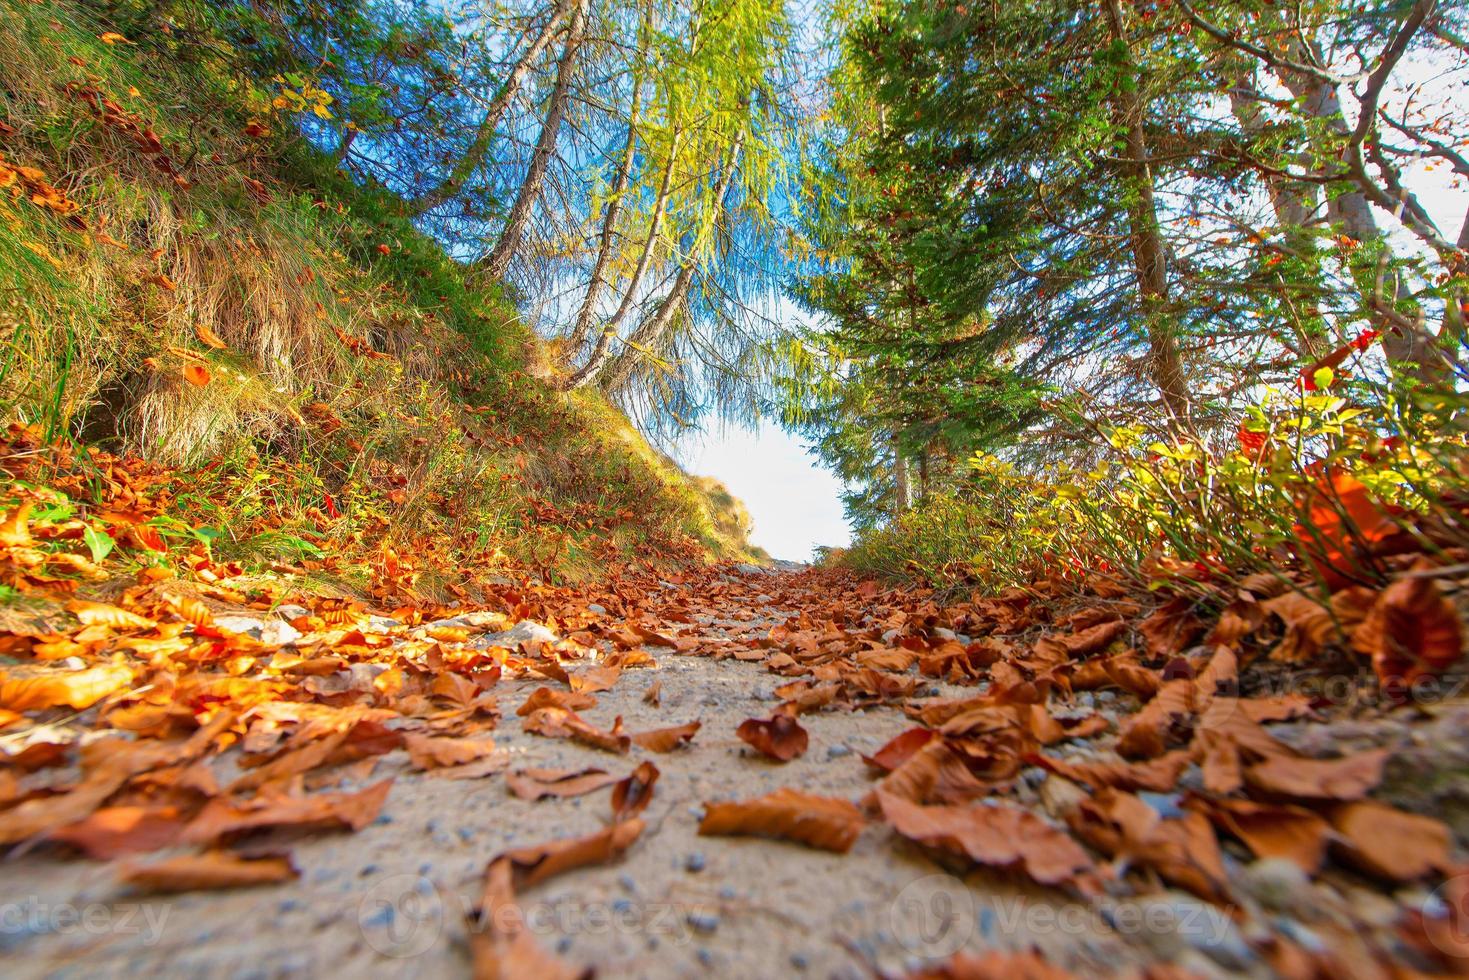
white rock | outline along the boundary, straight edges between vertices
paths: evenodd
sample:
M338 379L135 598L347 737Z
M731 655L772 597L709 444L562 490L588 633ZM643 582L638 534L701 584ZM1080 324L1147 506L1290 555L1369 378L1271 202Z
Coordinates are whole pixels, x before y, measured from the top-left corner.
M470 645L481 650L492 647L502 647L513 650L524 644L533 645L555 643L560 639L553 631L541 624L528 620L522 620L509 630L482 636Z

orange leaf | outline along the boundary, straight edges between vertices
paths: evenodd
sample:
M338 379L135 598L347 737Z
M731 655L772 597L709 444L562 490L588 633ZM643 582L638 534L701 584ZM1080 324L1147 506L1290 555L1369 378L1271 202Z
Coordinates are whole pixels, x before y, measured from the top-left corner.
M652 799L654 785L658 780L660 773L656 766L648 761L644 761L627 777L617 783L612 792L611 801L614 821L625 820L642 812Z
M49 708L63 705L80 710L88 707L110 694L128 688L133 678L132 670L122 665L106 665L70 672L47 671L35 674L24 674L15 669L0 671L0 707L12 711L25 711Z
M572 797L595 791L619 781L617 776L596 767L579 770L559 770L537 769L516 770L506 776L506 785L518 798L535 801L547 796Z
M805 753L809 743L809 734L793 717L783 714L777 714L769 719L747 719L738 726L736 733L738 737L769 757L785 763Z
M631 733L630 737L633 743L654 752L666 753L689 743L701 727L701 722L697 720L687 723L643 732Z
M176 892L219 889L272 884L295 879L299 876L287 855L245 858L226 852L214 851L203 854L182 856L147 865L126 865L118 871L120 880L142 891L155 892Z
M208 369L204 365L196 363L189 363L183 367L183 375L186 381L197 387L207 386L211 380L211 375Z
M1353 635L1352 644L1357 651L1371 658L1374 670L1383 686L1401 687L1421 677L1441 673L1462 656L1464 640L1462 626L1453 604L1441 595L1431 579L1416 577L1399 579L1383 590Z
M1069 835L1030 812L1015 807L974 804L963 806L923 806L880 791L876 795L883 817L900 835L919 843L968 858L978 864L1001 868L1018 867L1039 884L1070 883L1093 868L1091 859Z
M701 835L750 835L771 837L795 841L812 847L843 853L849 851L865 824L857 807L847 800L812 795L788 788L782 788L765 796L746 801L709 803L699 829Z

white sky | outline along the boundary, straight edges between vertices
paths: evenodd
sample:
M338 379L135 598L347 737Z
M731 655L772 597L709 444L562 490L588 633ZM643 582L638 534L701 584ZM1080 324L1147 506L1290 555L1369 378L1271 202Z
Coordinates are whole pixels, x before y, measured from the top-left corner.
M795 561L809 561L815 545L846 546L851 538L839 497L840 481L806 452L800 441L766 420L754 431L732 427L688 435L675 446L675 458L692 474L715 476L746 504L755 525L751 540L777 558Z

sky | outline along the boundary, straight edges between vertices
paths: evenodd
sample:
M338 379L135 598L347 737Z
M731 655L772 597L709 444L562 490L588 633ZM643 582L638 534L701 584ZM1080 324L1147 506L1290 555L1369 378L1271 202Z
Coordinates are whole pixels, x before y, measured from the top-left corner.
M841 482L806 451L799 440L766 420L755 431L732 426L687 436L676 445L674 456L689 473L716 477L744 502L753 519L752 541L776 558L794 561L810 561L815 545L844 546L851 541L840 498Z

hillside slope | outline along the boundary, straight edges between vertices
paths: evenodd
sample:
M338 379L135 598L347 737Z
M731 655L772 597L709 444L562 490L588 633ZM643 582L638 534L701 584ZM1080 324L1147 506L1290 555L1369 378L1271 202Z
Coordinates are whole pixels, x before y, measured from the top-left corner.
M405 221L395 196L355 184L298 134L297 117L331 112L329 101L304 78L255 78L197 7L180 4L80 6L50 1L0 4L0 291L0 417L11 423L13 477L45 482L50 469L33 465L40 446L72 445L57 461L83 489L92 449L154 461L171 483L169 521L209 531L219 560L296 561L360 587L384 554L413 555L418 586L433 592L445 574L515 568L548 577L593 574L633 554L687 561L712 555L746 556L742 534L714 518L729 507L646 444L622 415L591 393L561 396L531 375L539 343L495 284L472 283L463 266ZM122 539L126 521L96 521L94 532Z

